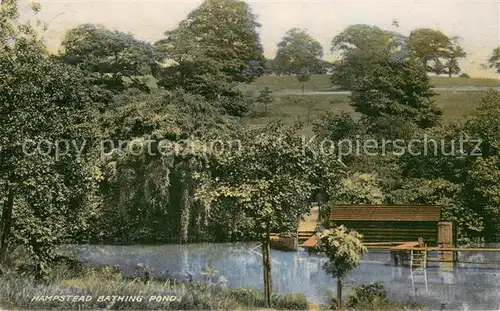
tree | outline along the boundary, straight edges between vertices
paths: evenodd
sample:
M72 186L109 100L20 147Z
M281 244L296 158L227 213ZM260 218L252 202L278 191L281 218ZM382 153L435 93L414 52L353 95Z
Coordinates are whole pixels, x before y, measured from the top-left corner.
M457 74L461 71L458 61L458 59L466 57L466 54L461 45L459 37L449 37L440 31L438 30L427 28L421 28L415 30L410 33L408 44L409 53L411 57L423 63L426 67L428 72L432 72L438 75L442 73L447 73L450 78L453 74Z
M337 227L337 228L325 230L317 234L318 244L318 248L327 255L329 262L324 264L324 270L333 277L337 279L337 299L338 309L342 310L342 279L358 266L362 255L367 253L367 248L362 244L361 240L362 236L354 230L349 230L343 226Z
M411 57L421 62L426 66L428 72L435 72L442 67L442 63L440 60L444 55L450 43L450 39L444 34L441 31L428 28L422 28L411 31L409 38L408 47ZM431 61L434 64L430 64Z
M479 104L476 110L469 116L447 126L418 134L415 138L423 142L418 150L413 150L413 154L405 154L400 159L399 164L402 168L399 185L390 191L388 202L395 203L438 204L443 206L443 220L456 222L459 239L466 242L475 237L483 237L489 240L494 239L500 225L500 216L498 212L499 196L499 166L498 159L500 124L499 94L492 90L479 100Z
M95 221L97 230L91 234L97 242L118 243L149 243L178 241L182 243L192 241L222 240L225 235L219 235L219 229L227 219L217 219L208 209L192 200L197 186L193 177L198 171L210 171L206 164L211 157L211 141L224 141L224 148L232 141L226 135L236 131L239 127L235 119L225 114L224 108L220 102L207 100L201 95L187 93L181 90L171 91L160 89L151 93L125 94L115 97L116 103L105 113L101 124L106 136L113 142L106 151L106 156L102 160L103 179L100 184L102 196L104 202ZM128 152L133 145L140 146L140 154ZM119 147L119 140L132 143Z
M302 95L305 91L305 83L309 81L311 77L311 75L310 71L306 68L302 68L298 74L296 75L297 79L301 84Z
M373 121L384 116L394 116L413 123L422 128L426 128L438 125L441 119L442 112L431 99L435 94L432 92L429 78L421 65L413 61L409 60L402 62L394 62L387 60L382 60L371 66L370 71L365 73L364 77L355 83L351 96L352 105L356 111L362 113L364 118Z
M37 279L42 279L50 269L50 265L56 257L55 246L61 243L66 243L78 233L88 229L88 216L93 211L92 194L95 194L94 177L99 174L91 153L93 133L91 109L94 103L93 87L87 83L85 75L79 70L52 60L39 40L35 30L27 25L20 24L17 18L17 2L2 3L0 15L2 21L0 34L9 36L10 41L0 53L0 120L2 127L0 138L0 193L3 202L0 241L0 261L5 260L5 255L13 246L22 245L26 247ZM44 149L34 150L38 146Z
M353 50L371 50L375 53L377 48L389 49L391 46L392 35L388 32L376 26L361 24L349 25L342 33L333 38L331 50L333 52L339 51L343 54Z
M228 230L232 232L246 232L249 238L257 238L262 244L264 289L267 305L271 307L271 293L272 287L271 274L270 233L275 232L285 232L296 228L298 220L310 211L310 199L319 191L324 191L328 195L334 192L331 188L340 173L340 168L337 163L326 156L315 151L314 147L302 149L300 145L300 138L295 134L296 129L287 129L278 124L265 129L244 131L239 137L242 148L239 153L225 154L212 164L212 174L199 175L198 180L200 187L196 198L211 208L212 213L219 214L230 222Z
M158 54L163 66L156 74L160 86L169 89L180 87L188 91L203 95L213 99L220 95L232 94L233 83L249 83L263 73L265 59L257 30L261 26L256 22L256 18L251 12L249 5L243 1L233 0L206 0L196 9L190 13L186 19L182 21L176 29L165 33L166 38L161 40L156 43Z
M458 59L463 58L467 55L463 48L460 44L460 38L456 37L451 38L447 48L444 54L445 59L445 63L444 65L446 69L448 76L450 77L454 74L459 74L461 71L458 61Z
M491 68L495 68L496 72L499 73L500 73L500 47L498 47L493 50L492 55L488 61L489 63L489 67Z
M107 29L100 25L84 24L75 27L67 31L61 43L60 56L65 63L77 66L82 69L94 74L96 79L96 83L105 88L114 92L119 92L124 90L128 86L133 86L143 90L149 91L147 75L151 75L156 65L153 46L147 42L136 39L132 34Z
M376 174L360 173L354 173L342 180L338 191L335 195L335 199L338 203L349 204L383 204L385 197L380 185L380 180L378 179Z
M335 37L332 41L331 53L340 53L340 59L335 62L331 78L332 84L348 89L352 89L355 82L363 77L370 69L372 65L382 60L386 60L392 56L398 55L398 51L404 51L404 42L401 35L386 31L375 26L365 25L349 25L343 32Z
M273 102L272 91L270 91L269 87L267 87L260 91L260 92L256 100L257 102L265 105L265 112L266 118L268 115L268 105Z
M304 85L310 78L312 74L324 72L324 64L322 60L323 54L323 49L318 41L313 38L303 29L291 28L286 34L282 40L278 45L278 50L274 62L278 72L281 74L296 75L299 81L302 85L302 91L304 94Z

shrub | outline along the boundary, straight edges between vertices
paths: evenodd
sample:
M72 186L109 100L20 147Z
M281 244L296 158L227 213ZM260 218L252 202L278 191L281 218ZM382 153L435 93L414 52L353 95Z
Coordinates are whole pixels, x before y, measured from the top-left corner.
M304 294L291 294L281 295L273 292L272 297L272 307L276 309L283 310L302 310L307 309L308 305L307 300ZM244 306L251 306L259 308L266 308L265 298L262 292L252 288L239 288L237 289L231 289L230 292L232 297L240 304Z
M384 287L382 282L376 282L368 284L363 284L351 289L348 295L347 309L352 310L419 310L424 309L422 305L418 304L411 300L406 302L389 301L387 291ZM337 301L333 294L330 294L330 309L337 310Z
M470 77L467 73L463 73L459 75L459 77L464 78L470 78Z
M383 282L376 282L369 284L363 284L359 286L352 289L349 294L348 299L348 307L353 307L361 303L366 303L366 302L370 303L376 301L384 302L388 302L388 294L384 287Z

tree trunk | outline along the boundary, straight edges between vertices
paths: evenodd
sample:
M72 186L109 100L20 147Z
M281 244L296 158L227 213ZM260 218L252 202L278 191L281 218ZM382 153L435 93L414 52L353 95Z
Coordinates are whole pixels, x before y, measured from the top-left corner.
M341 278L337 278L337 306L338 310L342 310L342 280Z
M449 68L448 73L448 74L451 79L452 75L451 68Z
M270 235L268 231L264 237L262 243L262 251L264 286L264 295L267 307L271 307L271 293L272 289L271 266L271 260L270 239Z
M6 257L8 245L8 241L10 236L12 219L12 215L14 195L12 190L8 192L7 201L4 202L4 206L2 212L2 216L1 223L3 224L2 231L0 237L0 263L4 262Z
M304 94L305 90L304 92L305 88L305 83L303 83L301 84L302 90L302 94Z

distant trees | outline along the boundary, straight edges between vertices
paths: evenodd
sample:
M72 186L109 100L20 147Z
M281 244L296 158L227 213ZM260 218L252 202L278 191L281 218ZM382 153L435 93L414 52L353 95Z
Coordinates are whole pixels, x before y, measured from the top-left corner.
M490 68L494 68L498 74L499 72L500 74L500 47L498 47L493 50L492 55L489 59L488 61L489 65Z
M381 117L394 116L415 124L421 128L426 128L438 125L441 119L442 112L431 99L435 94L432 92L429 78L421 65L411 60L402 62L394 62L387 60L382 60L372 65L369 71L365 72L363 79L358 80L354 83L351 97L352 105L356 111L362 113L364 118L375 120Z
M115 93L123 91L126 87L135 87L142 90L149 91L147 76L152 74L156 66L154 51L153 46L149 43L136 39L132 34L104 28L102 25L84 24L73 28L67 31L62 40L60 52L60 57L62 61L68 64L77 66L82 69L90 73L94 78L96 83L105 89L113 91Z
M410 33L408 47L410 56L422 62L426 67L428 72L432 72L438 75L445 73L451 77L454 74L458 74L461 70L459 66L458 60L467 56L460 43L459 37L449 37L440 31L438 30L427 28L415 29Z
M400 62L410 59L415 60L423 64L427 71L439 75L445 73L451 76L460 73L459 60L467 55L461 46L460 37L448 37L438 30L430 29L417 29L411 32L410 36L406 37L398 33L384 30L376 26L364 25L351 25L332 40L332 52L340 52L340 59L335 62L334 69L331 79L334 85L347 89L352 89L355 82L362 79L377 63L389 59L396 62Z
M274 62L274 67L277 73L280 74L296 75L297 78L302 86L302 90L304 93L304 85L310 78L312 74L323 73L325 72L324 64L322 60L323 54L323 49L318 41L311 37L305 30L296 28L291 28L285 35L282 40L278 45L278 50Z
M207 0L188 15L187 19L183 20L175 30L165 32L166 38L155 43L159 60L163 65L156 73L159 85L167 89L171 89L180 87L189 92L200 94L210 99L233 94L234 83L250 82L264 72L265 59L257 30L260 26L247 3L235 0Z
M398 46L399 42L391 33L374 26L359 24L361 25L352 25L348 27L341 33L332 39L332 53L340 53L340 58L334 65L334 69L331 78L333 84L346 89L352 89L354 84L364 76L368 72L372 72L370 68L379 61L386 60L390 57L392 51Z
M269 87L267 87L265 88L259 92L259 94L256 100L256 102L264 105L265 107L265 115L267 118L268 114L268 108L269 104L273 102L272 91L270 91Z
M325 253L329 260L329 262L325 263L323 268L328 274L337 279L337 306L338 310L342 310L342 279L350 273L354 268L358 267L363 254L367 253L367 248L362 244L361 240L362 236L354 230L349 230L343 226L341 226L336 228L325 230L317 234L318 240L319 241L318 246L319 250Z

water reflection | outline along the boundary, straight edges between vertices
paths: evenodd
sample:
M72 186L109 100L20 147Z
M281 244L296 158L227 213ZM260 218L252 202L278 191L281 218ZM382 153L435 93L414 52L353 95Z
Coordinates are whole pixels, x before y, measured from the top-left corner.
M346 287L382 280L388 290L391 299L404 300L413 299L431 309L479 309L500 310L500 266L484 265L468 265L460 264L451 269L444 264L434 263L425 271L412 270L408 268L391 266L389 252L375 250L364 256L361 266L346 280ZM217 270L217 277L223 276L231 287L251 286L263 290L260 249L256 243L205 244L142 246L79 246L69 247L79 258L91 265L119 265L126 276L132 275L137 264L143 263L153 268L155 274L159 276L167 274L177 278L190 279L204 279L205 275L201 273L204 269L213 268ZM281 293L302 292L314 303L325 303L328 290L335 291L335 281L323 272L322 265L327 258L302 252L285 252L272 250L272 260L273 289ZM500 260L500 253L461 253L458 259L491 260ZM431 257L438 254L430 254Z

